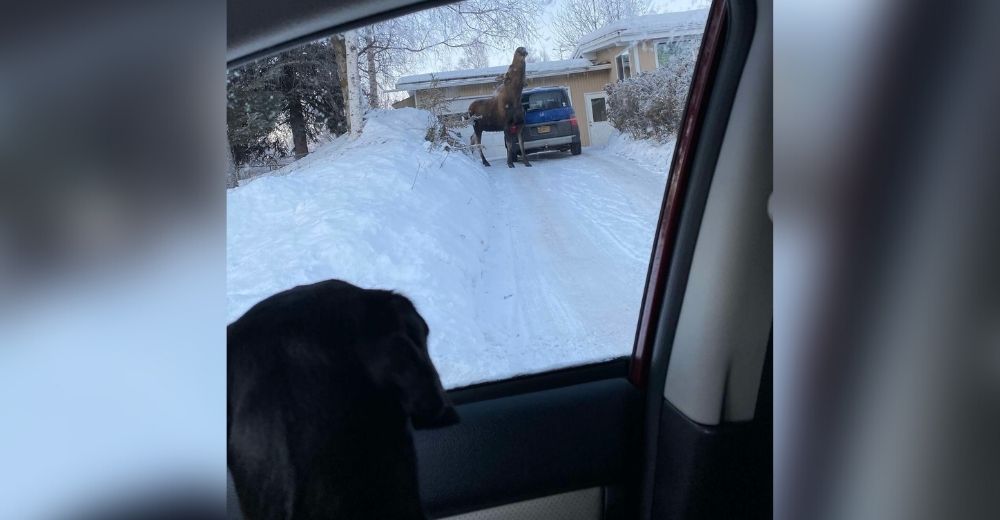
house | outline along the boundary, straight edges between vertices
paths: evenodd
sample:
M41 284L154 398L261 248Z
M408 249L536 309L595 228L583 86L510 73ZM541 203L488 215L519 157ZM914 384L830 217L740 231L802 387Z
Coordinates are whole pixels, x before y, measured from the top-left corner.
M665 65L677 53L694 49L699 46L708 9L641 16L612 23L580 38L571 59L526 64L526 89L541 86L562 86L568 88L579 120L582 146L604 145L611 133L606 110L605 84ZM408 97L395 103L394 107L425 107L432 97L444 97L445 113L464 113L473 100L492 96L500 76L506 72L507 65L487 68L449 71L401 77L396 84L397 91L407 91ZM484 139L488 157L504 155L502 135L498 133L486 133Z

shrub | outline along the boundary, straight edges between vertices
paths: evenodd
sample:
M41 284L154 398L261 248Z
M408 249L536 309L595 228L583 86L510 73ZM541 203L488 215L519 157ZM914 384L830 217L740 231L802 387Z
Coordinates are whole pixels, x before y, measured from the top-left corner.
M679 56L667 65L652 71L642 73L625 80L609 84L604 88L608 96L607 102L608 118L612 126L636 139L651 139L658 142L664 142L677 134L684 110L694 64L694 57Z
M429 111L436 117L436 124L428 129L425 138L434 145L442 147L446 150L453 148L463 149L468 147L468 143L463 143L457 131L469 124L464 114L452 114L447 111L448 99L443 90L437 86L438 82L434 79L430 88L422 93L420 107Z

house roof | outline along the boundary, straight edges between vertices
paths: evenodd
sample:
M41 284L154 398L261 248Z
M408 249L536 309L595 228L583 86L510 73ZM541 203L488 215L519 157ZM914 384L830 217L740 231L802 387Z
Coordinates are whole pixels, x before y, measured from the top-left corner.
M692 10L641 16L616 21L581 37L573 54L574 58L592 57L599 50L610 47L642 40L648 40L689 35L699 35L703 32L709 9Z
M604 64L595 65L592 61L597 50L636 41L702 34L709 9L694 10L642 16L622 20L609 24L598 30L583 36L573 54L573 59L526 63L526 77L535 78L609 69L610 65ZM505 73L509 65L485 68L456 70L405 76L396 81L396 91L417 91L437 86L441 87L495 83L497 77Z
M508 65L493 67L447 71L436 73L405 76L399 79L396 84L396 89L410 91L431 88L436 81L438 87L494 83L497 77L505 73L508 69ZM608 65L595 65L587 58L527 63L525 70L527 78L535 78L562 75L573 73L607 69Z

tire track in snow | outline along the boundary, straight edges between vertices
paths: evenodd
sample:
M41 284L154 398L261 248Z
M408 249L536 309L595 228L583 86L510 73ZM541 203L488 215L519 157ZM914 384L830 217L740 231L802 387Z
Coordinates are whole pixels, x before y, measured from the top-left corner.
M537 157L534 168L487 168L495 196L489 248L485 253L482 290L477 314L493 324L487 335L491 344L520 358L514 363L531 372L556 367L531 365L537 351L549 351L545 359L562 359L562 366L626 354L632 345L634 329L665 178L626 162L608 160L589 150L583 156L553 155ZM553 348L562 355L552 357Z

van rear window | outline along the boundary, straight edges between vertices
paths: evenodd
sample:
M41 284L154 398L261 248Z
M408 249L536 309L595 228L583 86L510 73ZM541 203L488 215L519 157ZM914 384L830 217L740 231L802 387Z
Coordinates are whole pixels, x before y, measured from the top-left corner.
M569 104L563 91L559 90L547 91L525 94L522 100L528 110L545 110L549 109L567 107Z

